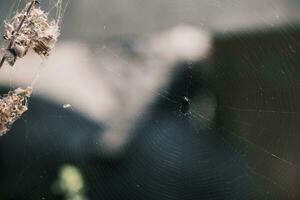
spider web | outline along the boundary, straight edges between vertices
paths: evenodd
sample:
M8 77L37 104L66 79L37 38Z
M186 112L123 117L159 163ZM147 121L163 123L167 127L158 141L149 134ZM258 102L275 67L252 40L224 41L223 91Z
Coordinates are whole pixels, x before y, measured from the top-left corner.
M177 109L171 114L177 117L186 119L192 123L192 128L197 133L203 134L203 128L211 131L235 152L241 153L245 158L254 157L255 163L250 159L245 165L242 158L232 157L220 164L225 171L234 162L242 168L243 172L240 176L230 178L227 188L230 193L230 182L238 182L248 177L253 181L253 185L258 184L256 178L265 182L261 192L265 198L273 198L282 196L291 199L297 197L298 181L300 166L297 146L299 137L297 124L299 113L295 104L298 100L297 95L298 78L293 76L294 64L293 56L299 51L299 44L293 35L288 34L283 31L279 33L282 42L281 46L272 39L269 43L279 45L272 51L265 51L271 46L263 46L260 50L256 50L262 43L251 45L251 38L245 37L236 38L239 47L243 48L243 53L228 44L220 44L222 51L216 53L218 60L216 64L217 69L216 78L212 80L218 85L217 89L208 87L213 83L206 85L208 90L213 89L217 96L208 92L195 98L191 92L193 85L192 79L197 78L193 71L193 63L185 63L183 67L189 74L184 86L185 91L181 98L174 98L168 89L151 90L145 91L164 100ZM145 74L136 72L129 74L129 68L134 67L131 62L125 59L122 53L109 46L109 42L102 40L97 45L97 52L92 53L92 57L96 58L97 62L106 73L102 78L109 80L109 76L114 77L114 85L119 98L121 98L139 85L141 80L137 78L127 82L125 77L145 77ZM155 166L154 161L159 162L163 161L163 166L167 166L176 174L180 174L184 171L175 164L180 155L188 156L176 142L164 157L159 157L147 162L140 162L140 153L133 153L133 160L137 162L137 166L125 167L126 174L121 173L123 169L118 169L118 176L129 174L138 189L144 188L149 193L155 193L154 186L173 186L178 179L171 179L163 185L157 180L152 180L150 187L143 185L144 180L137 178L135 169L139 167ZM167 150L159 142L164 139L166 133L173 129L163 126L163 119L152 121L154 129L159 133L155 140L146 137L146 144L150 143L153 145L151 150L158 154ZM92 177L101 174L102 180L113 179L115 176L110 176L111 166L105 164L96 168L85 167L86 175ZM68 124L75 126L78 125L78 129L84 131L88 125L79 125L82 120L55 112L47 115L48 119L57 119L68 120ZM96 184L89 187L96 191L96 198L113 197L119 188L104 186L96 188ZM103 61L101 55L106 53L111 55L111 59L122 67L111 67ZM27 150L31 142L30 133L31 127L26 127L26 143L24 147L24 157L30 156ZM275 69L268 68L269 57L273 57L283 50L287 53L276 62L271 64ZM31 168L33 164L29 164L20 172L18 185L22 185L27 170ZM209 180L202 183L198 180L190 177L191 182L202 187L209 185ZM122 188L129 188L130 184L128 180L119 180ZM166 188L165 199L170 199L176 195L175 189L170 194ZM164 178L164 171L160 168L155 168L155 172ZM56 150L52 150L38 156L37 160L41 159ZM237 60L226 53L234 51L239 56ZM138 112L134 114L135 119L142 119L142 114ZM115 115L126 114L126 107ZM132 93L137 102L141 94ZM33 86L38 78L39 70L33 81ZM217 195L211 194L211 199L219 199ZM148 111L154 113L158 111L150 107ZM23 1L19 1L15 4L19 8ZM49 0L49 7L53 7L54 2ZM64 141L65 138L56 138L56 141ZM109 28L109 24L104 26L103 31ZM209 162L209 158L198 162ZM249 49L255 49L253 53L249 53ZM265 74L269 69L273 74ZM203 148L202 151L206 152L209 148ZM26 126L30 126L28 122L24 122ZM251 193L250 187L246 195ZM246 67L241 71L240 66ZM35 193L31 189L28 193ZM123 84L126 83L125 92ZM143 179L148 180L146 175ZM41 142L43 137L39 136ZM44 68L42 63L40 68ZM252 62L256 59L257 63Z

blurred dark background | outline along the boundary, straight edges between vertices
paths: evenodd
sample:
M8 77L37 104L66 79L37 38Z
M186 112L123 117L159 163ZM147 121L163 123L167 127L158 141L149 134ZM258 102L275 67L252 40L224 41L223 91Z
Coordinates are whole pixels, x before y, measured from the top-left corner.
M72 0L67 6L62 27L62 37L53 54L45 63L41 73L33 55L12 69L7 66L0 73L2 94L14 87L31 84L37 71L41 74L36 84L34 96L30 102L29 111L12 126L10 133L0 138L0 199L63 199L74 200L97 199L289 199L300 199L300 151L298 147L300 143L300 94L299 90L300 76L300 2L296 0L236 0L138 1L134 0L118 1L86 1ZM18 6L18 1L2 1L0 3L0 16L4 21ZM41 2L44 8L48 8L48 1Z

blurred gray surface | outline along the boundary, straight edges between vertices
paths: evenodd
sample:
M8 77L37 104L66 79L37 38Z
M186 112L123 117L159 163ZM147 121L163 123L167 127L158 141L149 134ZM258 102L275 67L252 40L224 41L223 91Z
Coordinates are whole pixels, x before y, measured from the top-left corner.
M300 23L300 2L297 0L183 0L154 0L150 1L144 0L112 0L108 1L102 0L90 0L86 1L78 0L69 0L69 5L65 16L63 28L63 38L79 38L112 37L147 34L147 33L154 32L180 24L188 24L200 27L215 32L232 32L244 30L254 30L260 28L271 28L287 24L293 25ZM13 7L20 0L0 0L0 19L5 18L9 12L9 8ZM48 5L52 0L44 0L40 2L44 5Z
M249 30L279 26L286 23L293 24L298 24L300 21L300 15L299 11L300 5L299 1L295 0L154 0L150 1L144 0L113 0L109 1L101 0L91 0L87 1L77 0L72 0L69 7L66 20L64 25L68 36L93 37L102 36L114 37L112 36L144 34L164 29L180 24L189 24L193 25L216 32L228 32L244 30Z

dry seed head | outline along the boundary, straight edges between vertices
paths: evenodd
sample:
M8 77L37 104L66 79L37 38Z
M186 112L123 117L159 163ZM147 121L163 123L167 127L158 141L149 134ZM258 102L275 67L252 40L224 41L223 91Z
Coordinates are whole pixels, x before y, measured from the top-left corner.
M8 94L3 95L3 96L0 100L0 136L5 134L9 129L12 124L25 112L26 112L28 108L27 106L27 102L30 97L32 93L32 89L33 88L29 87L25 89L23 89L19 88L13 91L8 92Z
M29 2L21 12L17 12L13 18L5 21L5 30L3 36L5 40L10 41L14 41L13 49L16 56L21 57L25 56L29 49L33 49L38 55L45 56L49 56L50 53L54 46L57 41L58 36L60 35L60 31L59 26L57 20L49 20L48 14L43 11L40 7L34 7L29 13L24 23L19 31L17 31L20 24L23 18L26 14L26 12L31 3Z

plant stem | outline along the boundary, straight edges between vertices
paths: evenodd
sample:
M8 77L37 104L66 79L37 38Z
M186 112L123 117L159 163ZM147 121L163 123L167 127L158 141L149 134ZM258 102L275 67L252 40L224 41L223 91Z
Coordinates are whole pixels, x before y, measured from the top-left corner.
M32 1L26 12L21 21L17 29L13 35L11 40L7 49L11 49L12 48L14 44L15 36L18 34L22 27L24 23L27 18L27 17L37 1L36 0L32 0ZM0 70L3 65L6 59L5 55L4 55L0 63Z

